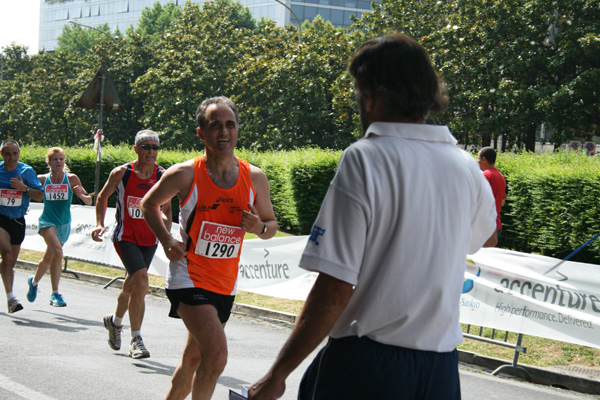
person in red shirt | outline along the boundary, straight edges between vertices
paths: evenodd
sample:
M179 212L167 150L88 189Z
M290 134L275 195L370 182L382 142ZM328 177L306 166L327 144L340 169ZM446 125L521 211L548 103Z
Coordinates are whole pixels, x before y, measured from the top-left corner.
M102 241L102 236L105 232L104 219L107 207L107 200L115 191L117 197L115 227L111 238L127 272L125 280L117 300L117 307L115 313L106 315L103 322L109 333L108 344L114 350L119 350L121 345L122 320L128 309L132 338L129 348L129 356L135 359L149 357L150 355L142 340L141 329L145 308L145 296L149 288L148 276L147 272L157 247L157 239L144 220L140 207L141 199L160 179L165 170L155 163L160 146L158 134L150 130L142 130L136 134L134 149L138 156L136 160L122 165L112 170L106 183L98 195L96 207L96 227L91 233L93 241ZM167 230L170 230L172 219L170 199L161 204L162 222Z
M502 228L500 212L505 203L506 193L506 182L504 176L495 168L496 152L492 147L484 147L479 151L477 161L485 177L488 181L490 183L496 204L497 217L496 222L496 236L499 238Z

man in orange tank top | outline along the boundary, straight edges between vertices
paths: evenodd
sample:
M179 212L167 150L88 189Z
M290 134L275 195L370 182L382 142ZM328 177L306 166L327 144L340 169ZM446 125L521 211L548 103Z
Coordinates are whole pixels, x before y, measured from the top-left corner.
M232 308L237 286L238 266L243 237L246 232L253 233L264 239L272 238L277 230L277 224L270 198L269 184L263 170L233 155L238 136L239 114L233 102L225 97L214 97L201 102L197 112L197 134L205 146L205 154L169 168L161 181L150 190L141 203L144 218L161 243L170 262L165 286L171 305L170 316L182 318L188 330L188 338L180 364L175 371L167 400L185 399L191 391L194 399L211 399L217 381L227 363L227 344L224 329ZM174 239L161 221L159 206L174 197L178 196L180 207L180 232Z

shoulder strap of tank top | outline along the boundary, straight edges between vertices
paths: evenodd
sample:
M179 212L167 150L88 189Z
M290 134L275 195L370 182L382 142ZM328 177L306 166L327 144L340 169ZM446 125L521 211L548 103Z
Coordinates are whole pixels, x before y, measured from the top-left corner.
M129 178L133 169L133 162L129 163L128 162L126 170L122 179L123 184L124 188L127 184Z

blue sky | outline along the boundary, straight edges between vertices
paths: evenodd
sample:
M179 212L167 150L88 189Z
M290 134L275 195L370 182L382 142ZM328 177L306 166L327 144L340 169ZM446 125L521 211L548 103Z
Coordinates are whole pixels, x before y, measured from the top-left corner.
M0 48L7 46L13 41L29 47L28 54L37 54L39 29L39 13L41 0L0 0Z

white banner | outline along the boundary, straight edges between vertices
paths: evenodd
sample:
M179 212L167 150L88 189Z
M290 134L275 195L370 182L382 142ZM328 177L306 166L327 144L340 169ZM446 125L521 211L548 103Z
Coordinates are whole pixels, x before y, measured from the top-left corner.
M471 263L467 263L467 271L460 304L462 323L482 326L600 348L600 265L565 261L559 268L545 274L559 263L560 259L494 248L481 250L470 257Z
M239 267L238 289L275 297L298 300L305 300L314 283L318 274L304 270L299 267L300 258L308 240L308 236L297 236L275 238L267 240L255 239L244 241Z
M72 220L70 237L63 247L63 255L102 264L106 264L124 269L122 262L115 250L111 238L115 225L115 208L107 208L105 219L106 231L101 242L96 242L91 239L91 231L96 228L95 207L79 205L71 205ZM43 239L38 233L38 221L43 209L43 203L31 202L29 212L25 217L26 223L26 236L21 248L43 252L47 249ZM149 273L165 277L168 261L160 244L149 270ZM179 226L173 223L172 232L177 232Z
M238 289L276 297L300 300L305 300L317 275L298 268L298 263L307 240L308 236L269 239L265 241L258 239L244 241L240 262L240 278L238 282ZM106 230L103 242L96 242L91 239L91 232L95 227L95 207L76 205L71 205L72 216L71 233L63 248L63 255L101 264L105 264L119 268L124 267L114 248L111 238L115 225L115 208L107 208L105 219ZM21 248L43 252L47 249L44 240L38 233L38 221L43 209L43 203L31 202L29 211L26 217L26 236ZM155 256L149 269L149 273L166 277L168 261L159 243ZM179 224L173 224L171 231L175 237L179 229Z
M566 261L559 268L553 269L561 260L554 258L491 248L483 249L469 257L460 304L461 312L460 322L600 348L600 266L596 265ZM309 236L295 236L264 240L257 239L244 241L239 267L238 289L280 298L305 300L318 275L301 269L298 264ZM64 255L123 268L110 239L114 225L114 208L107 209L105 220L106 232L103 243L94 242L91 238L91 232L95 227L95 208L75 205L71 207L73 219L71 235L64 247ZM21 247L32 250L45 251L45 243L37 231L37 223L42 210L42 204L32 202L26 219L27 225L26 238ZM165 276L168 262L160 244L149 271L156 275ZM171 231L175 234L180 227L174 223Z

